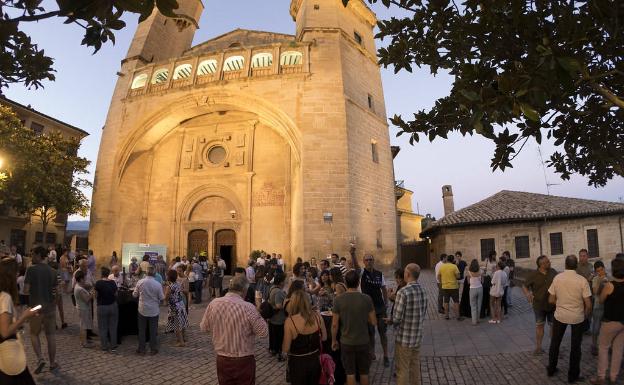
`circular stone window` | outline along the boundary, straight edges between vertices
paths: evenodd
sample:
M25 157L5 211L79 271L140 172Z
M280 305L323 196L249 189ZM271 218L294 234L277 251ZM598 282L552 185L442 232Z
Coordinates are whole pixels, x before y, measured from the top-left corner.
M222 146L218 145L213 147L208 150L207 157L209 162L216 165L222 163L225 159L227 154L225 148Z

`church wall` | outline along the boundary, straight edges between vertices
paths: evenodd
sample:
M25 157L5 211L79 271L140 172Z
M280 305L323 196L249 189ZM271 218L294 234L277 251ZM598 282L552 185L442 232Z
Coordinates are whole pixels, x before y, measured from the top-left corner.
M253 175L252 184L252 249L258 249L290 256L290 179L290 148L278 134L270 128L259 124L254 135Z

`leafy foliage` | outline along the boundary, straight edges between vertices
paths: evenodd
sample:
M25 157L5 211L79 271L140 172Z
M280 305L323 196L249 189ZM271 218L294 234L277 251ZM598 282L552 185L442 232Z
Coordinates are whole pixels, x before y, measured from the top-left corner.
M0 0L0 44L0 89L11 83L23 82L25 86L39 88L42 80L54 81L53 59L45 54L20 27L24 23L33 22L56 17L63 19L65 24L76 23L85 29L82 44L94 48L94 54L108 41L115 42L115 32L125 27L125 23L121 18L125 12L139 14L139 22L148 18L156 7L164 16L187 19L186 15L179 15L174 12L178 7L177 0L67 0L45 1L46 5L51 4L55 5L54 9L45 9L43 0Z
M547 162L565 180L574 172L587 176L591 185L603 185L616 175L624 176L624 2L619 0L566 1L560 0L494 0L488 1L466 0L461 4L446 0L367 0L371 3L380 2L387 7L394 7L404 15L380 21L377 38L390 38L389 45L378 50L379 62L385 67L392 66L396 72L426 65L434 75L440 70L448 71L455 79L450 94L438 100L430 110L417 111L411 120L395 115L390 121L400 129L397 135L408 134L410 143L418 142L422 135L432 141L437 137L446 138L452 132L482 136L496 143L491 165L493 169L506 169L528 140L532 138L541 144L544 135L558 147Z
M43 233L46 234L46 227L60 215L80 214L84 216L89 208L87 197L83 194L82 189L91 186L90 182L80 176L86 174L89 161L77 155L80 140L72 138L64 138L60 133L54 132L38 135L34 131L24 127L17 116L7 106L0 106L0 153L4 162L3 170L8 177L0 185L0 204L15 209L19 214L39 216L43 224Z

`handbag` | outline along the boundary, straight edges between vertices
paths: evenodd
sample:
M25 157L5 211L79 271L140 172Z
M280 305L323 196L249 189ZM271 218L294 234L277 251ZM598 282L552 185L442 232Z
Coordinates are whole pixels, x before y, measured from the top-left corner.
M263 319L268 319L272 317L276 312L274 308L270 303L268 299L266 301L262 302L259 308L260 315L261 315ZM277 287L273 287L269 293L269 299L270 297L270 292Z
M1 372L10 376L14 376L23 372L26 368L26 356L20 333L3 340L0 336L0 370Z
M320 325L318 318L317 319L318 331L320 346L320 353L319 357L321 369L321 373L319 379L319 384L326 385L333 385L335 382L334 374L336 366L332 358L329 354L323 353L323 346L322 335Z

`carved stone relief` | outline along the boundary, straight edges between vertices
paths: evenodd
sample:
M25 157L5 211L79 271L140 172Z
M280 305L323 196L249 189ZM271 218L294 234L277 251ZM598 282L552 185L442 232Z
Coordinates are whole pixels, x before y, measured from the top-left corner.
M253 206L283 206L285 201L285 193L283 188L277 188L271 183L265 183L261 189L253 193Z

